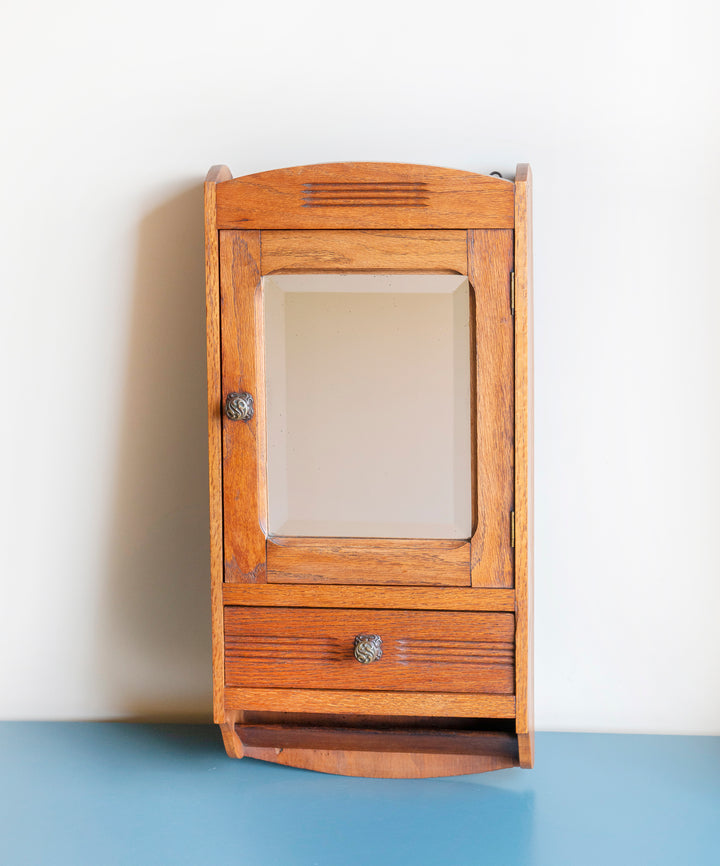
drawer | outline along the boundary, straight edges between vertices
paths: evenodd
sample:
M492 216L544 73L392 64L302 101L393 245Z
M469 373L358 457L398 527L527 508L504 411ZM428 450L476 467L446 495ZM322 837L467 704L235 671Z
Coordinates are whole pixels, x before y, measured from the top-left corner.
M227 687L261 687L456 692L514 695L514 614L504 612L456 612L275 608L225 606L225 683ZM382 656L371 663L360 663L354 655L356 635L378 635L382 641Z

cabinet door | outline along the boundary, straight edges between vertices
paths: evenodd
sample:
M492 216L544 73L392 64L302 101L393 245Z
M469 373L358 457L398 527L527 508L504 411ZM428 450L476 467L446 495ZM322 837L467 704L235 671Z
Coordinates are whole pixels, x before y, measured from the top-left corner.
M223 401L252 398L251 417L223 420L223 478L225 577L228 581L299 583L513 586L510 522L513 503L513 329L509 295L513 232L505 230L451 231L241 231L220 232L221 329Z

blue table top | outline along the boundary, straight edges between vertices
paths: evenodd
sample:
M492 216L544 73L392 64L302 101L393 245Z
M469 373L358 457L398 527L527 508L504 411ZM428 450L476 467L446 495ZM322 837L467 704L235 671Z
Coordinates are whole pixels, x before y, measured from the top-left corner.
M0 862L1 866L152 864L238 864L244 866L422 866L426 864L512 866L580 866L638 864L720 865L720 738L542 733L537 735L536 768L431 780L372 780L330 776L244 759L227 759L216 727L111 723L12 723L0 723Z

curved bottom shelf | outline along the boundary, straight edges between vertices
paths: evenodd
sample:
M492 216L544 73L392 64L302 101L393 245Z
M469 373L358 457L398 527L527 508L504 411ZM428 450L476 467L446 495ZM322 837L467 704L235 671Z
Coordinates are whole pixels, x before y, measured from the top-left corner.
M518 739L514 734L490 731L350 729L321 727L237 724L232 728L226 728L226 749L232 757L245 756L293 767L340 775L379 778L424 778L478 773L519 766Z
M324 751L297 749L275 749L268 747L250 747L245 750L246 756L303 769L338 775L372 778L402 778L407 779L451 776L478 773L517 766L517 761L493 756L471 756L417 753L381 753L341 750Z

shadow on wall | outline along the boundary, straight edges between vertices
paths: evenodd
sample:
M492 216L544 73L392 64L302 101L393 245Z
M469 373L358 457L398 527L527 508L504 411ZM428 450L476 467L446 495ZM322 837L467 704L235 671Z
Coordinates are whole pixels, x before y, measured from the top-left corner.
M101 606L99 674L107 689L105 701L115 717L160 720L209 720L211 712L211 664L209 574L204 273L202 185L195 185L150 212L141 222L116 477L112 528L107 560L106 598Z

